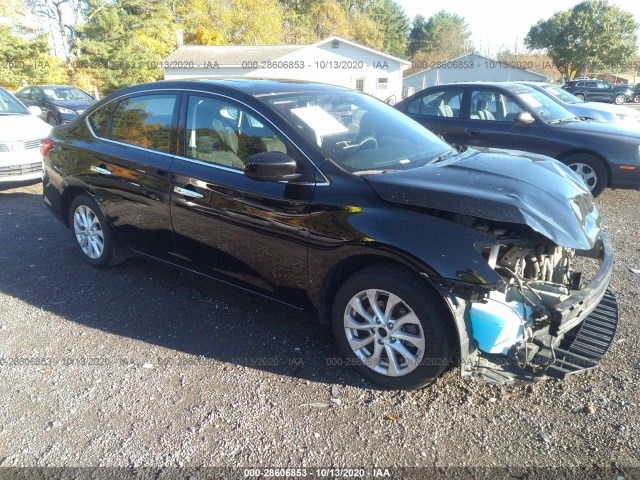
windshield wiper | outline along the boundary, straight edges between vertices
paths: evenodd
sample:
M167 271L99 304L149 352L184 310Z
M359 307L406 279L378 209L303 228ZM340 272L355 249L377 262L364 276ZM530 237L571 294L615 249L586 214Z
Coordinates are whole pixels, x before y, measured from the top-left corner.
M457 153L457 150L453 148L449 150L444 152L445 153L440 154L432 159L429 163L430 164L436 163L442 161L444 158L453 153Z
M565 123L574 122L578 122L582 121L582 120L576 117L568 119L562 119L554 120L547 123L551 124Z

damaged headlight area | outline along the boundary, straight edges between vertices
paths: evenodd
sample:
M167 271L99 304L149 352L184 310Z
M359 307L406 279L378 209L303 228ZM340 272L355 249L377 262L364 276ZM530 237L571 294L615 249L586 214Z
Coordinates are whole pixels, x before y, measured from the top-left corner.
M492 231L497 241L492 245L475 245L487 264L503 279L498 285L478 290L460 305L465 307L458 310L463 319L468 337L467 350L461 354L463 375L497 384L509 383L518 380L536 380L546 376L560 378L594 368L609 348L615 335L618 319L618 310L614 294L607 289L613 265L613 254L608 237L602 232L593 248L587 251L560 247L539 236L514 238L506 231Z

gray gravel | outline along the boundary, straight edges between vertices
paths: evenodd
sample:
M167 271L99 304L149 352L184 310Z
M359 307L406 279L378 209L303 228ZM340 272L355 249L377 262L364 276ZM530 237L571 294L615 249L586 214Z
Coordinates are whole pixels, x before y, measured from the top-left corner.
M0 365L0 466L49 466L194 467L210 466L353 467L365 466L488 467L594 466L613 469L625 478L634 478L640 466L640 355L640 276L628 268L640 268L638 191L608 191L598 200L618 255L612 285L618 295L622 319L616 343L597 371L561 382L551 381L528 387L501 388L461 380L458 369L451 369L433 385L418 392L381 391L342 364L330 331L287 309L187 275L138 260L101 272L84 264L72 246L68 231L51 216L42 203L40 184L0 192L0 359L27 359L36 365Z

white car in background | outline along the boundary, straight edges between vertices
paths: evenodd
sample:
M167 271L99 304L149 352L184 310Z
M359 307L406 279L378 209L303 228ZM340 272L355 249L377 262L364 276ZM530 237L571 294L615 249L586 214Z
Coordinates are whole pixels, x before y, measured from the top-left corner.
M52 127L38 117L40 113L39 107L28 108L7 91L0 87L0 188L10 183L26 183L41 179L42 173L42 156L40 150L40 140L48 136Z

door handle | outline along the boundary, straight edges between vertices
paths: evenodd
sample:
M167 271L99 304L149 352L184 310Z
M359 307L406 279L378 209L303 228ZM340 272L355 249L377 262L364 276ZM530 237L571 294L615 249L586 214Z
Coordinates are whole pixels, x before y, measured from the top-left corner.
M193 190L186 188L175 186L174 187L174 192L179 194L182 195L193 198L203 198L203 195Z
M107 169L101 166L95 166L95 165L90 167L90 170L96 173L106 175L111 175L112 172L111 172Z
M475 135L480 134L480 131L476 130L472 130L472 129L465 128L464 131L464 133L469 134L473 134Z

